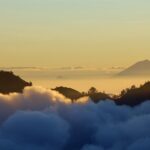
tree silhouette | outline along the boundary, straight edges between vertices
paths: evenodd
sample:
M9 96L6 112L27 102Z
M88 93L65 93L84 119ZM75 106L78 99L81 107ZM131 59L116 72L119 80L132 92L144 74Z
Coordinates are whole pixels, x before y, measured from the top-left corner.
M124 105L135 106L140 104L148 100L150 100L150 82L146 82L144 85L140 85L140 87L138 88L133 85L133 86L130 87L132 88L127 88L127 89L122 91L120 95L120 97L115 100L116 104L120 105Z
M98 93L98 91L95 87L91 87L88 91L89 96L90 95Z

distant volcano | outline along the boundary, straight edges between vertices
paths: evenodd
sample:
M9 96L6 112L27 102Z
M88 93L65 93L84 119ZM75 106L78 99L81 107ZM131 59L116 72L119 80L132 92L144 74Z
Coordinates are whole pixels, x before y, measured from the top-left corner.
M117 76L150 76L150 61L148 60L143 60L145 61L141 61L136 63L123 71L117 74Z

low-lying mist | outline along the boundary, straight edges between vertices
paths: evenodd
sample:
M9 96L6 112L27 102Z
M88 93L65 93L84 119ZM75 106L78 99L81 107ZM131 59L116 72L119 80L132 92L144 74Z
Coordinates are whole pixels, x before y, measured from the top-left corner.
M149 78L147 77L133 78L129 77L125 78L121 78L105 77L100 77L98 78L88 78L70 79L46 79L42 78L38 79L32 79L34 85L38 86L42 86L48 88L54 88L58 86L62 86L69 87L76 89L82 92L82 91L86 91L91 87L95 87L100 91L104 91L111 94L120 94L120 93L122 90L132 86L133 85L139 86L139 85L144 83L147 81L149 81ZM27 79L29 80L28 77Z
M33 85L40 86L42 86L46 88L54 88L58 86L62 86L69 87L76 89L82 92L82 91L86 91L91 87L95 87L100 91L104 91L111 94L118 94L124 89L133 85L139 86L139 85L144 83L149 80L149 76L127 76L123 77L117 76L116 75L125 68L117 67L101 69L103 68L85 67L77 66L79 67L65 67L55 68L27 67L19 67L3 68L1 69L7 70L11 70L20 76L27 81L32 81Z
M22 94L13 93L9 95L4 95L0 94L0 149L5 150L135 150L139 149L148 150L150 149L150 132L149 128L150 124L150 101L145 102L142 104L133 108L126 106L117 106L114 102L110 100L102 101L97 104L95 104L87 97L80 99L75 103L71 103L71 100L66 98L60 94L54 91L39 87L27 87Z

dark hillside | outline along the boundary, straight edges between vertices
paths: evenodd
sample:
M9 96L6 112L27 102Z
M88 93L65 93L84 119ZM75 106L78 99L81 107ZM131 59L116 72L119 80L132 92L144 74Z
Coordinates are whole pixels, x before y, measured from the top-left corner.
M150 82L146 82L145 84L140 86L141 87L136 88L138 87L133 86L130 88L122 91L120 96L116 101L116 103L120 105L124 105L135 106L140 104L148 100L150 100Z
M28 86L32 86L32 83L31 82L27 82L22 79L18 76L14 75L13 72L4 71L0 71L0 93L7 94L13 92L22 92L25 87Z

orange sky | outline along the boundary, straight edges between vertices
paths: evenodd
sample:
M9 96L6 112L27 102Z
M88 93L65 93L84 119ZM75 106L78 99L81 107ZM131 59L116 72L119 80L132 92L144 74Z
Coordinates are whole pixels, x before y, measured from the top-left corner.
M78 0L74 1L70 0L55 0L45 1L37 0L23 1L15 0L11 1L7 0L0 0L0 16L1 20L0 29L0 49L1 53L0 58L1 61L0 66L39 66L43 67L70 66L89 66L100 67L123 66L127 66L137 61L150 58L150 46L149 42L150 36L150 11L149 6L150 2L146 0L125 0L127 1L111 0Z

